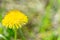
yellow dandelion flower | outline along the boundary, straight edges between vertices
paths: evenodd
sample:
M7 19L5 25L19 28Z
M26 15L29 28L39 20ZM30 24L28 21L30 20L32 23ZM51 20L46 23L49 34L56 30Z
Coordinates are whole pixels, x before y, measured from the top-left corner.
M22 25L27 23L28 21L28 20L27 16L23 14L23 13L18 10L12 10L8 12L7 13L2 21L2 25L8 28L18 28L22 26Z

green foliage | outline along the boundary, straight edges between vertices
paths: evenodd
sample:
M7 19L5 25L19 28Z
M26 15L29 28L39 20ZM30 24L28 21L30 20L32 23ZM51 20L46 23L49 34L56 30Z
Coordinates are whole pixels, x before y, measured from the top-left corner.
M58 40L60 40L60 34L57 39Z
M2 15L5 10L4 8L0 8L0 23L2 19Z

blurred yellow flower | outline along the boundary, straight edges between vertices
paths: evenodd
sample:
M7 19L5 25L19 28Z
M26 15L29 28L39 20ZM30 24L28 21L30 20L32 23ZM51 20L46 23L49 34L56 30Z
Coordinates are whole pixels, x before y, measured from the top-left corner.
M8 28L18 28L27 23L28 21L28 20L27 16L23 14L23 13L18 10L12 10L8 12L7 13L2 21L2 25Z

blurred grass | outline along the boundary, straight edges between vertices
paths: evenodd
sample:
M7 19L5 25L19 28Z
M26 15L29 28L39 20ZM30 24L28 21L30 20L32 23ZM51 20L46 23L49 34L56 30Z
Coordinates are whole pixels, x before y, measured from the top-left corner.
M4 12L4 8L0 8L0 23L2 19L2 13Z
M0 7L0 23L2 21L3 18L3 14L6 14L4 13L5 11L11 10L11 8L10 7L12 7L12 9L15 9L16 8L16 9L20 9L20 11L24 12L28 17L29 18L29 22L27 23L28 24L23 26L23 28L20 29L20 28L17 30L17 40L40 40L41 39L41 40L60 40L60 33L59 33L60 30L59 30L60 28L59 27L60 27L60 25L57 24L58 26L56 26L58 28L54 29L55 26L53 26L54 25L52 20L56 20L54 19L55 14L58 14L57 11L60 10L60 0L56 0L56 3L55 0L46 0L46 3L45 3L45 0L33 0L33 1L32 0L16 0L14 1L14 0L12 0L11 1L9 0L9 1L6 0L6 1L3 2L2 4L4 4L3 6L4 6L4 8L3 7ZM3 25L2 26L0 26L0 34L4 36L4 38L1 38L1 40L7 39L6 40L14 40L14 31L12 29L7 29L3 27ZM8 6L6 6L6 3L8 4ZM53 15L54 14L54 16L51 17L51 15ZM12 4L8 4L8 3L12 3ZM44 7L41 6L45 5ZM18 3L16 4L16 2ZM19 4L19 6L17 6ZM12 4L14 4L12 5ZM40 4L38 5L38 4ZM55 4L57 4L55 5ZM9 7L9 6L11 6ZM56 33L58 33L56 34ZM12 2L13 2L13 3ZM5 3L5 4L4 3ZM19 3L20 3L20 4ZM58 5L57 5L58 4ZM53 11L53 12L52 12ZM59 13L60 14L60 13ZM59 16L60 16L60 15ZM60 18L60 17L59 17ZM57 21L58 22L58 21ZM59 27L58 27L59 26ZM58 29L59 28L59 29ZM56 31L56 32L55 32ZM40 37L41 36L41 37Z

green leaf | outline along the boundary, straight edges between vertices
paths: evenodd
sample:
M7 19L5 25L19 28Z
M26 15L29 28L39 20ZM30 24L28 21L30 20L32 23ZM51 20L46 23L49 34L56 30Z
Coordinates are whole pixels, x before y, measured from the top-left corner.
M0 34L2 34L3 33L3 29L1 27L0 29Z

